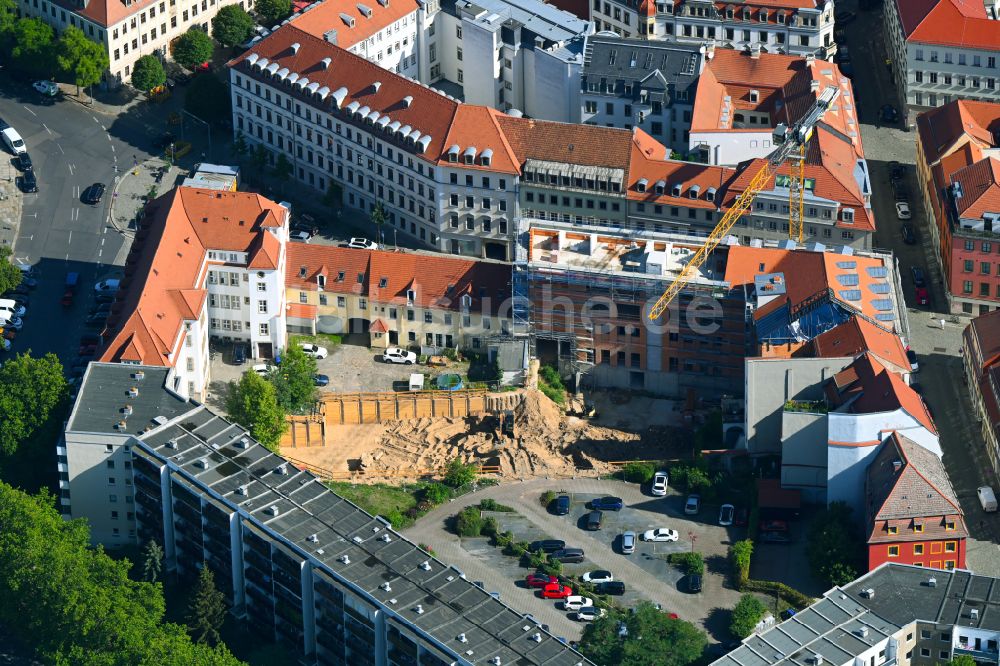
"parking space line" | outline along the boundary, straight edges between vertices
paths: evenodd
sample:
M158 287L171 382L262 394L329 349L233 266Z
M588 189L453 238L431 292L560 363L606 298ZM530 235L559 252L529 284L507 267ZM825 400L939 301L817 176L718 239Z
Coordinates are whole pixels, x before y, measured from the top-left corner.
M27 106L26 105L22 105L24 109L28 111L32 116L36 116L37 118L37 114L31 109Z
M58 143L56 144L61 153L61 154L65 155L65 152L61 146L62 145Z
M48 134L52 135L53 133L47 126L45 123L42 123L43 128L48 132Z

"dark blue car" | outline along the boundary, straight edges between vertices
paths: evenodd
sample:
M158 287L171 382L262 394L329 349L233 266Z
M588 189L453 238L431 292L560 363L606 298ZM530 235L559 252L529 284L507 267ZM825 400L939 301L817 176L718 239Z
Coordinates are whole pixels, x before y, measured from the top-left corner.
M591 505L592 509L610 511L620 511L623 507L623 500L618 497L608 496L592 500Z
M314 384L321 387L329 385L329 377L324 374L315 374L314 377Z
M552 510L555 515L567 515L570 510L570 498L566 495L561 495L556 498L552 506Z

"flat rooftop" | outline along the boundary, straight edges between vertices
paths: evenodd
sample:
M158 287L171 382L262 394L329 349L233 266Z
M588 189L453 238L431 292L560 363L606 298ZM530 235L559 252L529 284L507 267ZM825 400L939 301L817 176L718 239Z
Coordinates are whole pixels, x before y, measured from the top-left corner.
M137 437L139 449L167 464L174 478L195 489L209 489L232 509L251 518L253 526L303 559L311 559L316 568L393 616L469 661L488 665L497 656L502 664L580 666L589 662L530 620L464 578L458 569L434 558L392 530L389 524L335 494L311 473L299 470L255 441L242 427L230 422L197 403L180 400L164 388L165 369L130 365L93 363L87 371L68 429L115 433L120 406L138 371L144 374L126 430ZM155 416L166 416L170 421L151 422Z
M455 0L455 12L465 11L477 17L475 22L496 26L496 29L510 21L523 25L528 31L545 39L560 43L591 33L591 23L559 8L537 0Z

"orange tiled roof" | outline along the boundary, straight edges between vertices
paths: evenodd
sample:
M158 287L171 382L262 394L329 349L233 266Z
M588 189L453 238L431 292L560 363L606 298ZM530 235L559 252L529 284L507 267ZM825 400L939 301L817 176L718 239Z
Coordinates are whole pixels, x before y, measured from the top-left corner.
M979 148L994 146L994 132L1000 129L1000 104L968 100L957 100L917 115L917 123L919 138L925 158L931 166L953 150L958 142L963 139L969 141ZM980 155L969 162L979 159Z
M956 201L959 216L963 218L980 219L986 213L1000 213L1000 160L993 157L989 157L952 173L951 178L952 183L961 183L963 196Z
M737 173L734 169L687 162L664 160L659 151L648 146L644 136L637 133L633 142L628 174L627 195L629 199L651 203L715 210L721 207L727 186ZM645 192L638 192L638 183L645 179ZM674 196L674 185L681 185L680 196ZM657 195L657 185L662 182L663 192ZM707 200L710 192L713 201Z
M317 312L317 305L290 302L287 306L286 315L291 318L310 319L315 319Z
M632 144L632 130L520 118L499 114L495 118L521 164L528 158L584 165L618 167L627 168ZM659 144L650 138L660 148Z
M295 27L323 40L328 33L336 31L336 44L341 47L347 49L372 36L404 17L419 10L420 5L414 0L392 0L384 5L376 0L366 0L360 3L355 0L323 0L289 22ZM353 27L342 19L343 14L353 19ZM359 9L362 5L367 9L369 15Z
M901 409L924 426L931 433L937 433L936 427L922 399L903 379L900 375L887 369L871 354L866 353L857 359L847 368L836 375L833 382L837 389L836 394L828 395L834 404L843 404L857 396L848 408L851 413L865 414L889 412Z
M985 3L974 0L894 0L906 40L923 43L974 49L1000 50L1000 34L995 21L987 15Z
M318 275L325 275L324 292L365 295L374 302L404 306L408 304L407 291L412 290L415 297L412 304L417 307L459 310L461 297L467 293L472 300L470 308L478 312L486 302L492 312L497 312L500 305L510 297L511 266L438 255L365 250L328 246L293 243L287 246L286 271L286 286L293 289L318 290Z
M108 322L110 340L99 357L102 362L139 361L147 365L171 366L174 360L169 357L183 338L183 322L199 317L206 298L204 265L208 250L242 252L250 252L254 246L272 247L271 241L260 242L260 235L271 236L261 225L268 220L284 220L287 212L283 207L257 194L240 192L227 192L181 187L173 190L149 204L147 215L149 221L137 236L126 263L126 276Z
M91 0L87 3L75 2L71 0L54 0L55 4L69 11L106 28L117 24L129 16L136 15L150 7L156 5L159 0L137 0L128 4L121 0Z
M810 355L818 357L856 357L866 352L870 352L882 362L890 364L902 372L910 372L910 366L902 341L899 336L866 319L855 316L843 323L816 337L805 346L798 355Z

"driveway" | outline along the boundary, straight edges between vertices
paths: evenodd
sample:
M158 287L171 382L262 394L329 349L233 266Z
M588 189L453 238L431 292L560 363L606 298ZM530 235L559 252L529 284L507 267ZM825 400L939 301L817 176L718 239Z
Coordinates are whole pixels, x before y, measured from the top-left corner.
M408 391L409 376L413 373L422 373L426 376L425 388L431 388L430 378L445 371L443 368L430 368L426 366L387 363L382 360L382 350L351 344L341 344L331 349L328 357L318 361L318 371L330 377L330 385L324 390L338 392ZM465 373L464 367L458 372Z
M574 572L600 568L609 570L631 590L705 629L713 640L728 640L728 611L738 601L739 593L724 586L726 569L725 556L730 536L712 520L715 508L704 507L701 516L706 522L683 520L681 497L654 498L646 495L635 485L614 481L579 479L555 481L539 479L525 482L515 482L487 488L436 508L403 533L413 541L430 545L444 561L456 565L469 579L483 581L487 590L499 592L506 603L550 625L554 634L572 639L578 636L583 628L550 601L542 601L517 584L529 571L518 567L515 575L498 564L499 550L466 546L466 541L445 530L446 520L464 507L488 497L510 506L531 525L537 535L565 540L568 545L584 548L587 563L567 567L567 571ZM705 556L708 569L701 594L689 595L678 590L679 574L656 556L690 547L692 535L697 549ZM627 526L637 529L668 525L681 532L681 544L641 544L635 555L625 556L608 547L620 529ZM606 527L598 532L586 532L576 525L586 499L608 494L622 497L628 507L617 517L606 511ZM539 503L538 498L546 489L572 493L575 503L569 517L552 516Z

